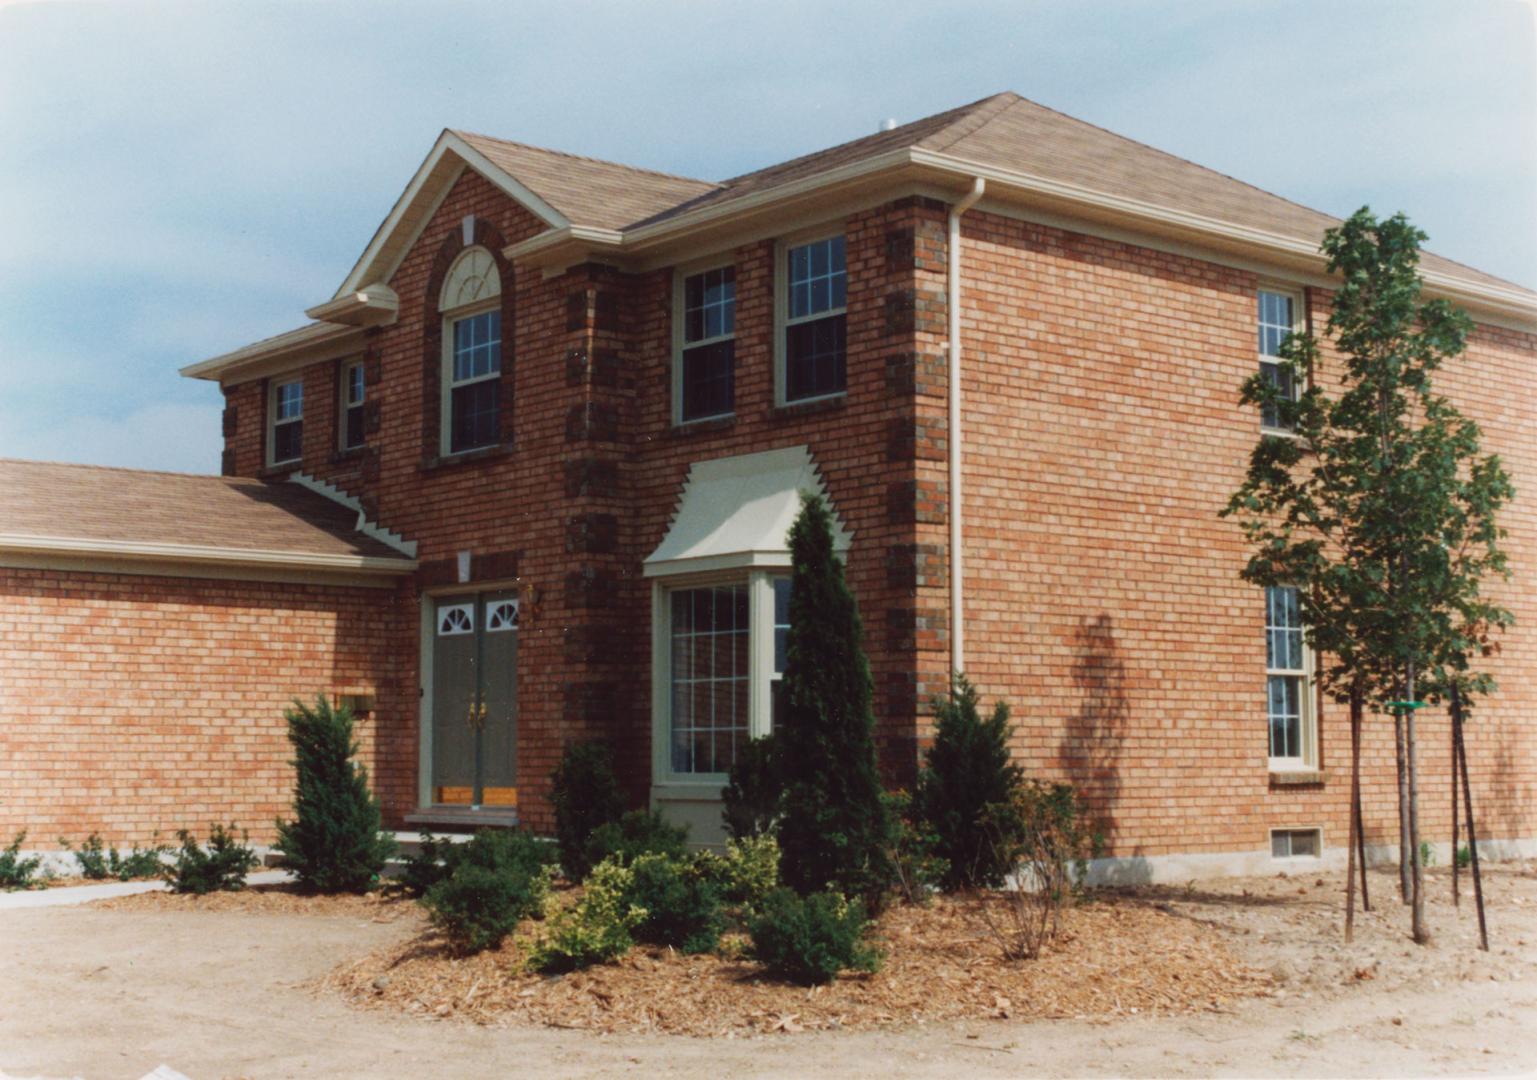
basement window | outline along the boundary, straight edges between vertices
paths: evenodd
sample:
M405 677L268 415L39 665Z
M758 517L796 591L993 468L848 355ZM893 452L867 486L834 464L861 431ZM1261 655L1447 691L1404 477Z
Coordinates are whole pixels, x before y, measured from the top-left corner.
M1271 856L1276 859L1307 858L1317 858L1322 854L1321 829L1279 829L1271 831Z

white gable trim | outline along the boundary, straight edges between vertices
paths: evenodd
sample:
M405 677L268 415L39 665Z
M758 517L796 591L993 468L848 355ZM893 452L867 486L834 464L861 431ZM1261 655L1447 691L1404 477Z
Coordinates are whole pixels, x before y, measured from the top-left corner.
M644 562L643 575L649 578L749 568L782 568L790 566L788 533L800 509L801 494L820 495L832 510L834 550L846 553L852 537L835 511L808 447L802 446L695 462L691 467L665 538Z
M362 288L368 282L388 281L464 169L468 166L554 229L564 228L571 224L560 212L454 132L445 129L335 295L334 300Z
M412 559L417 555L417 541L407 541L398 533L368 519L359 500L331 484L309 474L296 471L289 476L289 481L318 494L325 498L356 512L358 516L354 528L364 534Z

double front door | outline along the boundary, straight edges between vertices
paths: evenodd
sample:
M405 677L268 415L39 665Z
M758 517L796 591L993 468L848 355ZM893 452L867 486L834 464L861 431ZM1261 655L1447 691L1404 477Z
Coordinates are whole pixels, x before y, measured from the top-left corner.
M431 800L438 805L516 806L516 671L519 601L512 593L490 592L440 598L435 602L434 621L430 758Z

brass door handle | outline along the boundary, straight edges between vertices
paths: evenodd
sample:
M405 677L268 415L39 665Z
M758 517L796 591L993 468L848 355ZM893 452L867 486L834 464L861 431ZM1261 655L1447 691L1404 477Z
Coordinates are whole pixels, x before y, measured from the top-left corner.
M477 705L471 702L468 710L466 719L469 727L476 730L483 728L487 717L487 710L484 704Z

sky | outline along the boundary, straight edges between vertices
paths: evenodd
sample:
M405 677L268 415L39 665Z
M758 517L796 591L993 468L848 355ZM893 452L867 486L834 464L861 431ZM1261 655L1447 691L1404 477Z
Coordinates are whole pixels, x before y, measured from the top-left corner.
M1155 2L771 2L307 2L88 3L0 0L0 455L195 472L218 471L221 401L216 384L179 377L177 368L305 323L304 309L331 297L445 126L702 178L720 179L1007 90L1330 213L1406 211L1438 253L1537 289L1537 26L1533 5L1515 0L1382 0Z

